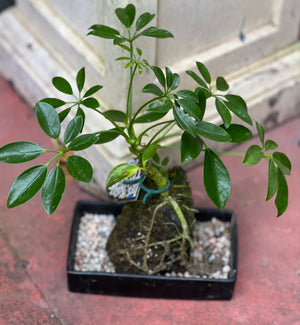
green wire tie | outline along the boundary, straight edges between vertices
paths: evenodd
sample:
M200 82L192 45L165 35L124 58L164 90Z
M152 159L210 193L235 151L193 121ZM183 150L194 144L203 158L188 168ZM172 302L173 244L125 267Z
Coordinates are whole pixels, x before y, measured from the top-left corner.
M123 183L127 185L134 184L139 182L141 189L145 191L146 193L143 198L143 204L145 204L148 198L153 195L156 194L160 194L164 192L169 188L171 183L169 179L168 178L167 183L165 187L159 190L155 190L147 188L143 183L145 176L141 176L140 178L133 180L124 180Z

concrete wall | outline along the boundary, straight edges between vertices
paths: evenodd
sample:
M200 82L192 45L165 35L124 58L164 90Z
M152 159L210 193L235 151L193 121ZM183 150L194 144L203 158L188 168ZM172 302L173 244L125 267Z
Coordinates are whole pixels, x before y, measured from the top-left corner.
M300 93L300 48L299 41L300 1L296 0L200 0L179 1L155 0L146 1L134 0L139 14L146 11L157 14L153 24L169 30L175 35L175 39L159 40L148 38L140 45L147 53L147 61L162 67L168 66L175 72L180 74L182 87L194 86L192 79L186 76L185 71L189 69L195 69L195 60L206 62L214 78L223 74L229 81L232 91L245 97L251 113L269 128L299 113ZM88 85L99 84L104 85L100 100L103 108L114 108L121 109L125 107L125 97L128 85L128 72L120 68L123 64L114 60L123 53L111 46L111 41L86 35L89 27L97 22L116 27L118 22L113 13L116 7L124 6L130 1L112 0L18 0L15 7L8 9L0 14L0 73L13 82L15 86L31 105L43 97L58 95L51 85L51 77L60 75L72 80L82 66L86 67ZM95 183L99 192L103 194L103 181L113 165L127 158L127 150L123 142L118 139L112 143L85 151L84 155L91 159L95 168ZM97 119L94 114L90 112L86 132L110 127L105 121ZM150 72L143 83L137 80L135 106L150 97L139 93L144 84L154 79ZM207 121L218 121L216 112L211 108L206 116ZM177 157L172 153L172 161L176 162Z

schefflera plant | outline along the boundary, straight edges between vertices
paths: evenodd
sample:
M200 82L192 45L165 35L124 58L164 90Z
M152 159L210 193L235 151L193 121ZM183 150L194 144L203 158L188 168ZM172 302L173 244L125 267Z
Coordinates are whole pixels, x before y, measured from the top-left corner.
M230 176L218 153L208 146L207 139L217 142L239 143L249 140L253 134L244 124L253 125L245 102L240 96L228 93L229 85L222 76L216 78L216 89L213 88L211 75L203 63L196 62L197 73L190 70L185 72L195 81L195 89L180 89L180 79L178 74L173 72L168 67L164 69L150 64L143 58L143 51L136 45L136 41L143 37L151 37L161 39L174 37L169 31L148 26L156 15L145 12L136 19L136 10L134 5L130 4L123 8L115 9L116 15L123 26L122 31L100 24L91 26L88 35L113 40L113 45L119 47L124 54L115 60L123 62L129 77L126 111L114 110L103 111L94 95L101 89L102 85L96 85L83 92L85 81L85 68L78 71L76 79L76 91L64 77L54 77L52 83L58 91L71 96L69 101L56 98L46 98L38 102L34 109L39 124L45 133L57 142L57 149L46 149L35 143L26 141L13 142L0 148L0 162L13 164L30 161L46 153L53 153L53 157L44 164L31 167L18 176L12 185L8 197L7 206L11 208L22 204L34 197L42 188L42 203L47 213L52 214L60 203L65 187L65 175L60 162L65 159L66 171L77 180L85 182L93 182L93 168L85 158L76 155L77 151L85 149L95 144L100 144L112 141L121 135L127 142L131 153L138 159L139 164L123 163L113 168L107 179L107 188L131 176L140 169L144 175L152 180L158 189L164 189L168 182L168 173L165 166L168 162L168 158L160 160L158 153L163 148L165 139L177 137L180 142L181 163L185 164L195 159L202 153L204 157L203 179L207 194L219 209L223 209L230 195L231 184ZM277 217L282 215L288 206L288 189L285 176L290 174L291 164L286 154L276 151L278 145L270 139L265 140L263 126L256 122L256 126L260 141L260 145L251 145L243 156L243 164L248 166L257 164L265 158L269 164L267 201L276 194ZM141 91L153 96L142 105L136 108L133 97L134 80L137 73L141 74L148 70L154 74L158 82L146 84ZM89 109L96 111L100 117L108 120L113 125L110 129L82 135L85 121L85 111ZM207 99L213 100L217 111L222 121L222 125L216 125L204 120ZM72 110L73 116L61 136L61 124ZM242 124L232 123L232 115L241 120ZM136 125L142 123L147 125L138 133ZM177 213L181 214L173 199L170 201Z

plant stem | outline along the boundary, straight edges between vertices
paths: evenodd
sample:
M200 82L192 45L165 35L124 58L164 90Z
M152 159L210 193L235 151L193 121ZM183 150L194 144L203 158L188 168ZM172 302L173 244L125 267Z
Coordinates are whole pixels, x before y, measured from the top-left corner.
M245 155L245 153L236 152L226 151L216 151L216 154L221 155L233 156L238 157L244 157Z

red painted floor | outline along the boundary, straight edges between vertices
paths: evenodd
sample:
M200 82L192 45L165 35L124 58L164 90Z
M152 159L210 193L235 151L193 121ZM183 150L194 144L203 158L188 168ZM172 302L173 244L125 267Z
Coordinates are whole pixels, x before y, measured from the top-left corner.
M238 217L239 250L238 259L238 278L233 299L229 301L200 301L124 298L95 295L68 293L66 277L66 259L71 221L75 202L80 199L94 199L79 188L77 183L68 179L66 192L61 205L54 215L47 216L42 207L39 196L23 206L8 210L5 205L8 190L14 178L24 170L24 166L0 164L0 325L30 325L45 324L84 325L111 324L130 325L134 324L173 325L181 324L196 325L300 325L300 116L276 128L266 135L274 139L291 159L293 167L292 176L288 178L290 193L290 204L286 213L278 219L275 218L276 212L273 202L264 202L267 186L264 166L243 167L240 158L225 157L224 161L232 175L232 195L227 206L235 211ZM23 139L35 142L37 137L40 144L50 146L49 140L39 128L32 111L18 96L7 82L0 78L0 147L6 143ZM189 172L195 200L195 206L212 206L203 193L202 182L202 170L199 166ZM244 149L237 147L237 151Z

